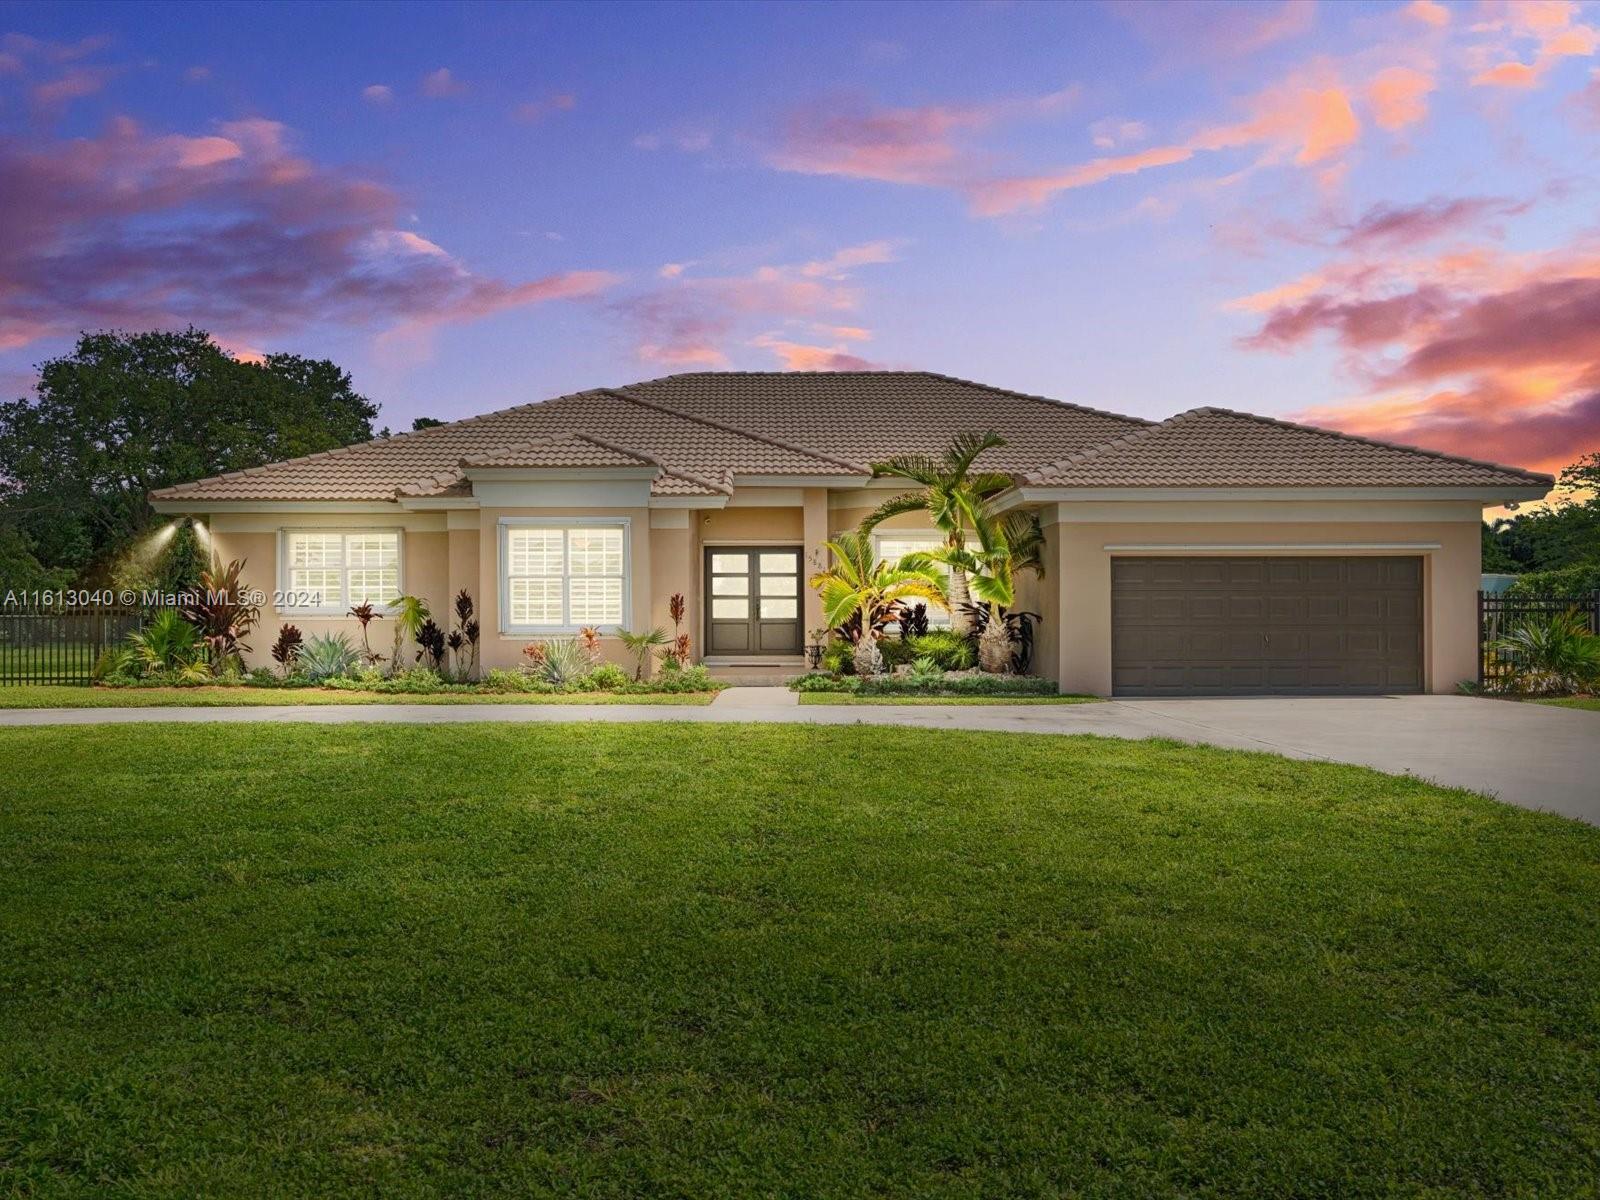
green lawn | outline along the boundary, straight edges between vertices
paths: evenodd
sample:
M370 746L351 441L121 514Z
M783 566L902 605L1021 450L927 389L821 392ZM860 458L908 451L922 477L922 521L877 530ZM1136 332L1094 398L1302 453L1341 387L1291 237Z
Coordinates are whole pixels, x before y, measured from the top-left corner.
M1537 702L1549 705L1586 710L1600 711L1600 697L1588 696L1590 697L1571 697L1544 699Z
M714 697L713 693L639 694L586 693L561 695L530 693L482 694L393 694L313 688L278 689L250 687L118 688L80 686L30 685L0 687L0 709L64 707L68 708L197 706L202 707L371 704L638 704L707 705Z
M862 696L845 693L800 693L799 703L803 705L998 705L1077 704L1099 702L1099 697L1074 695L1032 696L952 696L896 695Z
M485 725L55 728L0 730L0 1192L31 1196L1130 1196L1592 1196L1600 1144L1600 829L1357 768L1153 742L884 728Z

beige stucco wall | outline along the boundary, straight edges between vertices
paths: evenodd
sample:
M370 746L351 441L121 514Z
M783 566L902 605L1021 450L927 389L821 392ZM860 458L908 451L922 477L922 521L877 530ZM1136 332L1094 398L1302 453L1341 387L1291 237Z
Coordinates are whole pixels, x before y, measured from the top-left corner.
M447 567L445 522L441 514L394 516L383 514L228 514L206 517L215 553L224 561L243 560L242 583L266 597L257 626L247 641L252 649L245 656L248 666L271 666L270 650L284 624L294 624L306 637L343 631L359 646L361 638L359 623L349 617L315 615L279 609L274 598L282 589L277 577L280 529L401 529L402 588L425 599L437 613L448 613L452 595ZM372 622L368 635L373 651L389 655L393 632L386 619Z
M1459 681L1476 677L1476 594L1479 584L1481 537L1475 511L1469 521L1452 509L1447 520L1294 521L1285 519L1240 521L1058 521L1048 513L1049 564L1053 569L1057 626L1041 640L1038 673L1055 676L1063 692L1110 695L1111 684L1111 552L1107 545L1251 546L1217 552L1231 554L1417 554L1424 558L1424 647L1427 689L1432 692L1452 692ZM1437 544L1437 549L1359 549L1362 543L1383 546ZM1292 516L1295 505L1287 504L1279 516ZM1330 545L1327 550L1308 550L1306 545ZM1188 548L1172 553L1193 554L1205 551ZM1375 504L1369 509L1380 517L1383 510Z

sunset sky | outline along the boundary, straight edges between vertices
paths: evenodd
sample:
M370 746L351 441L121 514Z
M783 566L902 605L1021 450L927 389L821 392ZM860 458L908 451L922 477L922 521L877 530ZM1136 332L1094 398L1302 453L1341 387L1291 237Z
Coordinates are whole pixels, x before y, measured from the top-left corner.
M339 360L394 428L690 369L924 368L1151 418L1202 405L1236 407L1551 471L1600 446L1600 12L1575 3L1282 3L1234 5L1034 4L391 6L0 5L0 384L9 399L82 328L203 325L239 354L287 350Z

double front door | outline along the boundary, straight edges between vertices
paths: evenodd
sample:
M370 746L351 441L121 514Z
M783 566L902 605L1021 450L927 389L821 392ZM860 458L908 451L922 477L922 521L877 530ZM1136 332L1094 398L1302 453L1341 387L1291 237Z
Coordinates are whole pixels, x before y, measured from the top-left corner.
M710 655L799 655L802 649L801 547L792 545L706 547L704 568L706 627L706 652Z

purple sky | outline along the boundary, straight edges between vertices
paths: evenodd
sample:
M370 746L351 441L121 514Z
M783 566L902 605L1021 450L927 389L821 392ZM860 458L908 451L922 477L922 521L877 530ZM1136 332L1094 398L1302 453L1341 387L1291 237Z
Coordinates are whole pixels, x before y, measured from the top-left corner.
M1600 140L1600 14L1563 2L1322 4L1290 0L1246 5L1037 4L384 6L0 5L0 384L13 396L83 328L202 324L240 354L285 349L339 360L395 427L693 368L920 367L1157 418L1202 403L1243 408L1550 470L1600 446L1600 224L1594 175Z

